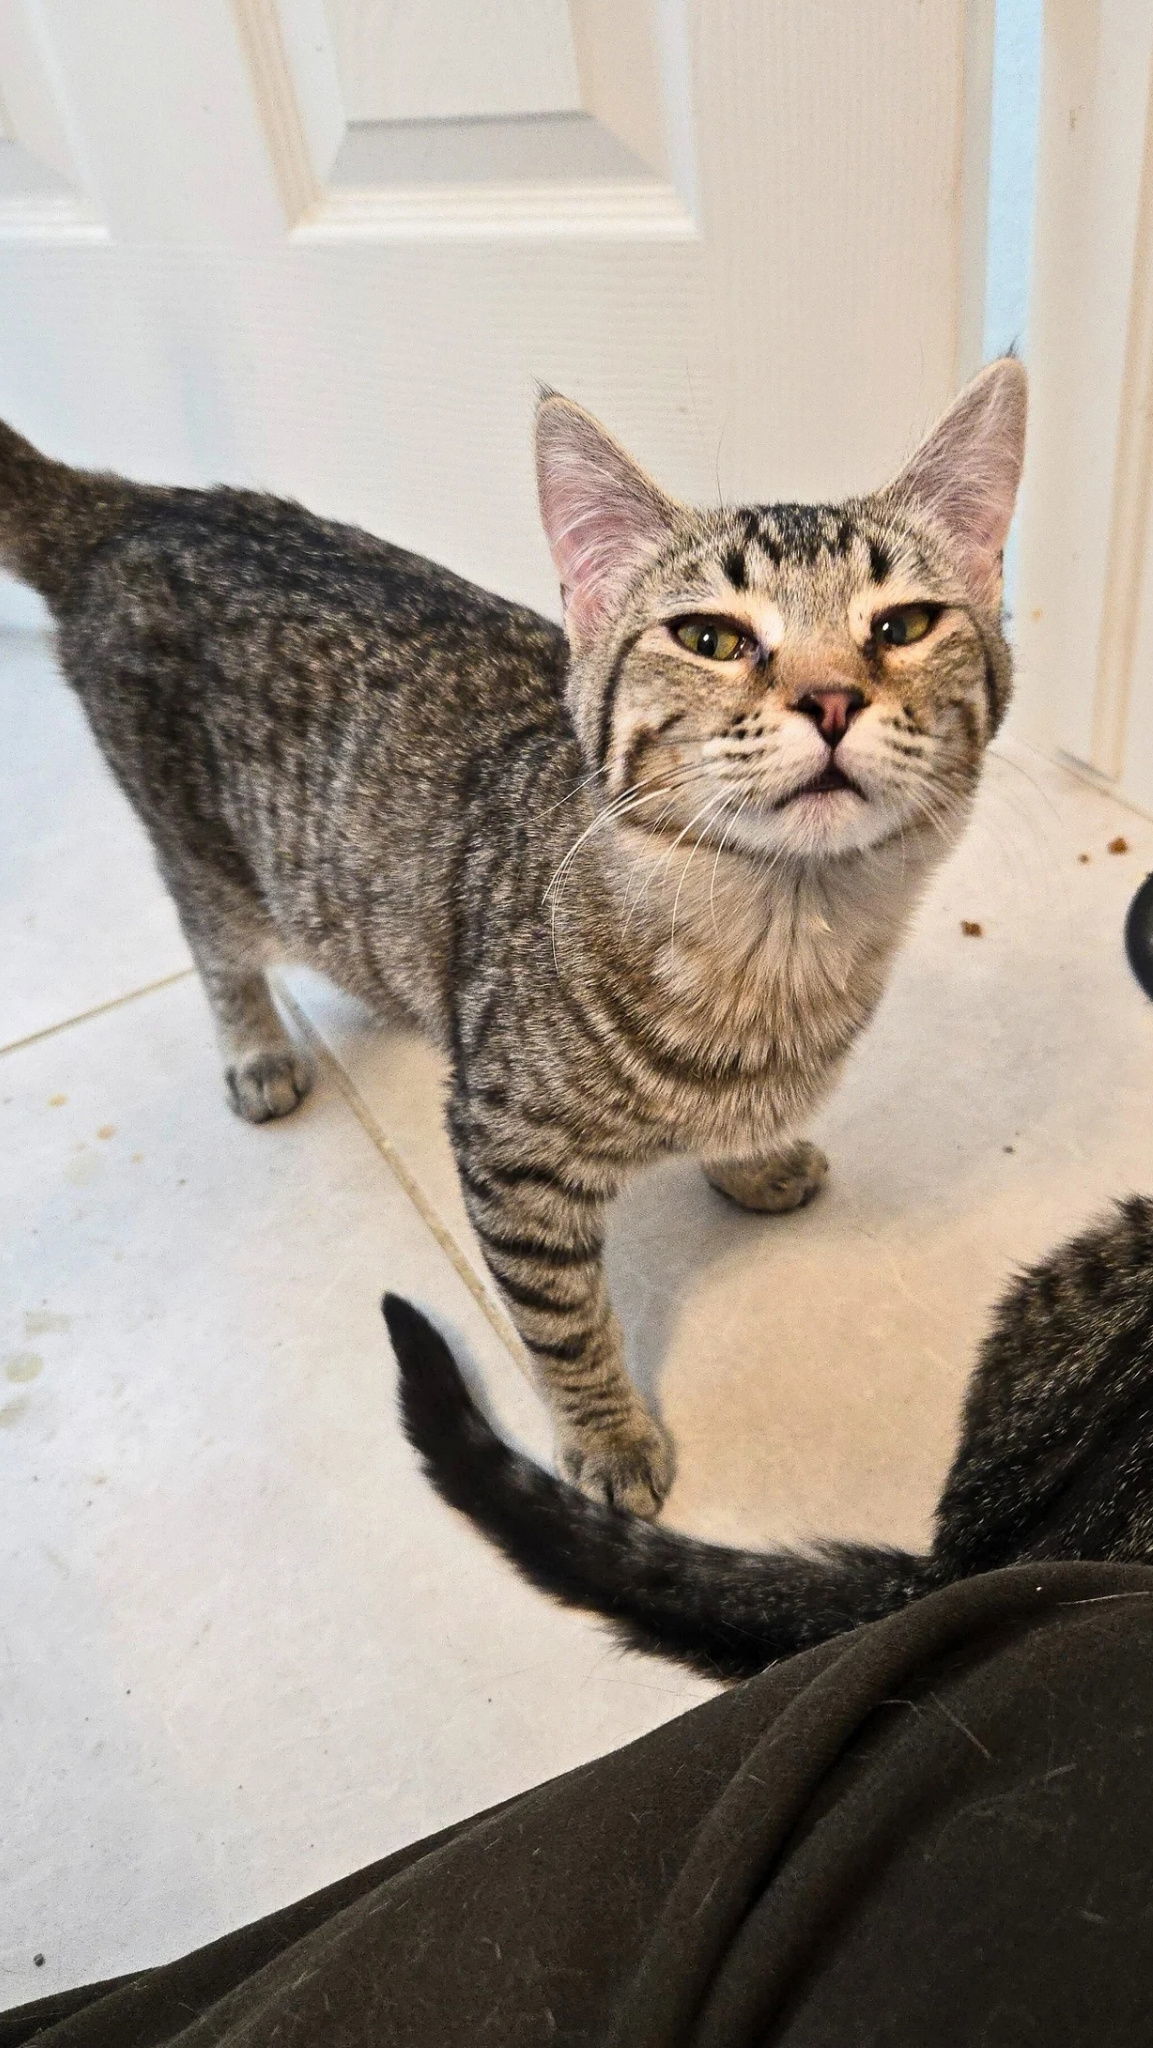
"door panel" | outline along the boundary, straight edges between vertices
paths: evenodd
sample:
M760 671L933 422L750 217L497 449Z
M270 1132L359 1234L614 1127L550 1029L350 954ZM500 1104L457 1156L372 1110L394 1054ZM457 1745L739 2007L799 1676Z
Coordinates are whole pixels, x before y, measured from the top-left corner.
M515 63L502 70L494 51L515 49L529 3L383 6L364 0L25 0L0 0L0 99L8 111L29 82L18 33L38 24L90 240L65 243L0 222L0 410L64 458L174 481L238 480L286 492L429 553L510 594L555 610L554 580L537 524L528 447L534 384L542 379L588 403L672 490L691 498L833 495L883 478L973 364L984 159L971 141L986 116L988 0L893 0L863 9L828 0L602 0L534 6ZM473 51L479 13L492 25L484 59L435 70L444 38ZM1 618L28 618L29 600L5 585Z

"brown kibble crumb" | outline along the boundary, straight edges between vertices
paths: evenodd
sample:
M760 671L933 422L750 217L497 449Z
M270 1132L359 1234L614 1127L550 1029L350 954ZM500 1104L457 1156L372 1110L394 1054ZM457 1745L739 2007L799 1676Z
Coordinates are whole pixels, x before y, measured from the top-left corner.
M1007 1144L1002 1147L1005 1154L1012 1154L1015 1152L1015 1148L1012 1144Z
M64 1094L56 1094L48 1099L48 1106L53 1107L58 1107L66 1104L68 1097Z
M961 929L964 936L977 937L983 936L983 926L980 922L962 919L961 924Z
M1119 835L1108 843L1107 851L1111 854L1120 855L1128 853L1130 849L1127 839L1123 835Z
M1089 864L1091 860L1091 855L1086 852L1082 852L1077 857L1079 864Z
M96 1134L98 1139L104 1140L111 1139L116 1133L116 1126L109 1124L100 1126Z

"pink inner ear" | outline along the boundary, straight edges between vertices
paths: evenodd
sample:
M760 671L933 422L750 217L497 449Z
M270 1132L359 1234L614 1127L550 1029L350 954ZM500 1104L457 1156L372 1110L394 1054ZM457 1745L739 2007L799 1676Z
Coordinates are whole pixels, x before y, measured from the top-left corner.
M615 494L606 493L601 479L565 475L563 471L542 485L542 510L569 615L587 631L592 629L610 606L615 593L624 586L647 552L643 519Z
M892 486L894 495L911 503L947 530L974 593L985 600L996 587L1001 556L1013 512L1023 459L1026 409L1026 381L1021 365L1011 359L988 366L962 393Z
M618 601L628 584L667 536L671 507L591 417L562 401L546 401L539 417L537 452L541 515L565 598L567 627L575 643L590 637Z

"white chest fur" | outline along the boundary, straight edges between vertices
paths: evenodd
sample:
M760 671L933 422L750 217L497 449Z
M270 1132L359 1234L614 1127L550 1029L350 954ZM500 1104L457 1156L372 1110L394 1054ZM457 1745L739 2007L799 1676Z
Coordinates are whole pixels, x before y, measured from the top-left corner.
M876 1007L911 910L942 846L939 842L911 847L907 842L813 868L759 870L744 859L703 860L695 877L690 865L646 906L645 924L652 949L652 1011L664 1039L701 1063L702 1081L670 1092L669 1109L679 1146L748 1156L797 1124L826 1094L849 1047Z

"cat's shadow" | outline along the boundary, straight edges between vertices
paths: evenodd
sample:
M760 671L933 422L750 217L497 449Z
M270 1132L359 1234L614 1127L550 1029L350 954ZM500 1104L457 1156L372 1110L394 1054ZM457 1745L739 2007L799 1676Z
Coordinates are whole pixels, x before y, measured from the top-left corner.
M742 1211L710 1187L698 1162L677 1158L645 1170L628 1184L610 1213L606 1249L606 1271L610 1295L623 1325L631 1377L646 1400L660 1408L660 1383L671 1352L673 1335L684 1308L711 1265L761 1253L770 1256L773 1236L790 1227L792 1218L762 1217Z

